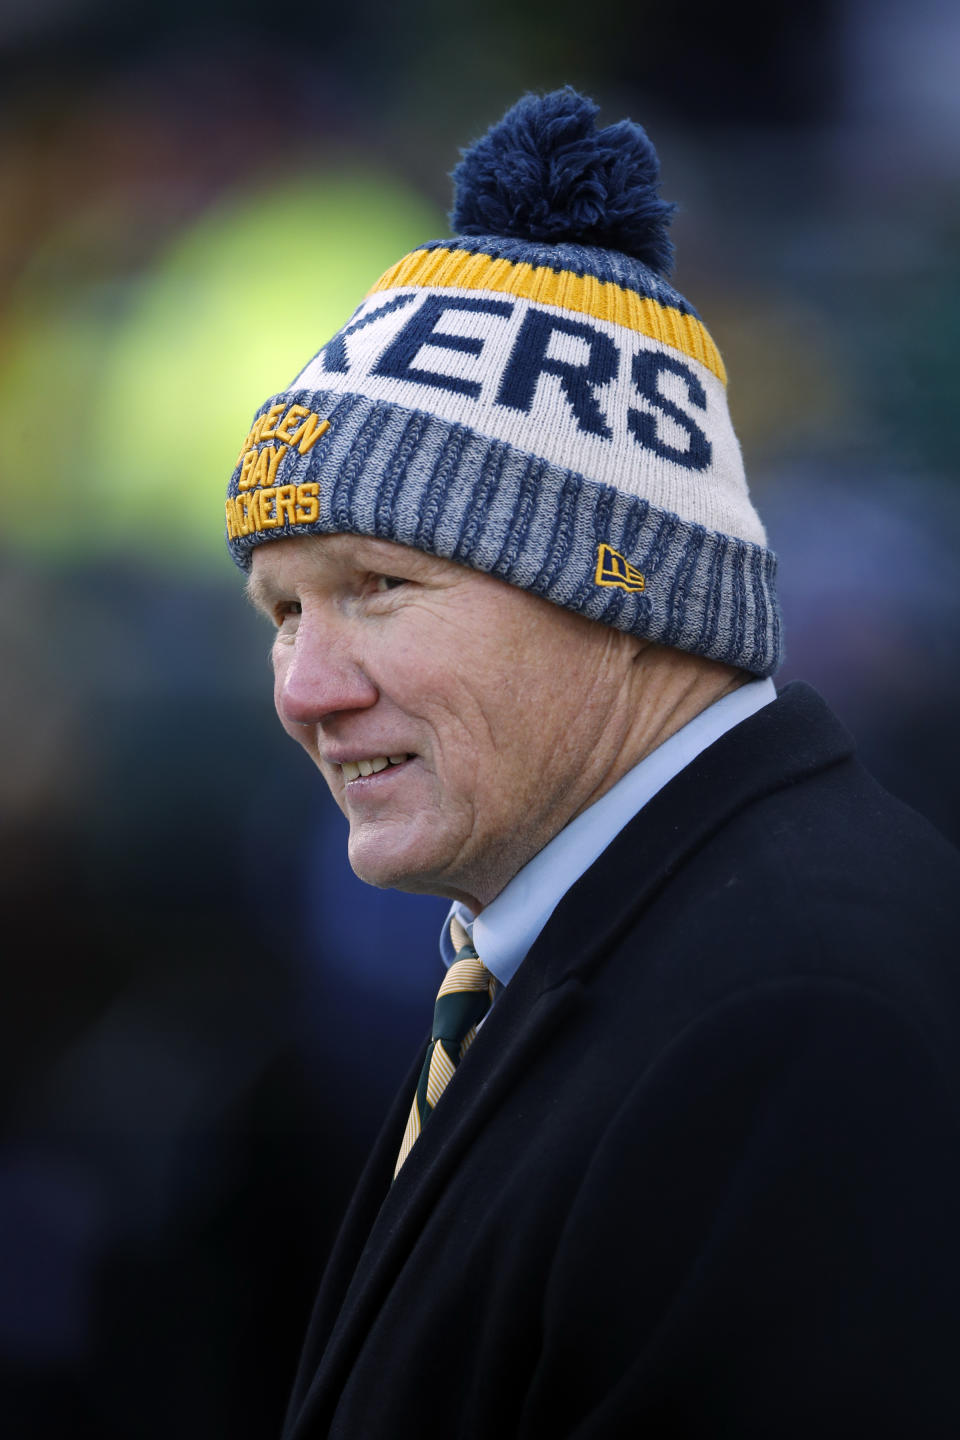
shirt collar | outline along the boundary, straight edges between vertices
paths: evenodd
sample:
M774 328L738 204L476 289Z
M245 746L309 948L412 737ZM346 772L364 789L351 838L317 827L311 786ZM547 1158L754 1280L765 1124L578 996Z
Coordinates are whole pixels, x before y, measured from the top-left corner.
M719 737L777 698L773 682L770 678L749 682L710 705L643 759L582 814L576 817L518 872L496 898L476 917L460 902L454 902L441 931L440 950L445 965L451 965L454 955L449 933L449 916L456 913L487 968L504 986L509 982L561 899L615 837L658 791Z

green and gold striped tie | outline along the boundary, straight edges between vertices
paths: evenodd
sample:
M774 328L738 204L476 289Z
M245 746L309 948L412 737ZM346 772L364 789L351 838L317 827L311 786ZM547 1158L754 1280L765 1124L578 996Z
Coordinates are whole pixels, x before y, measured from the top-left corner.
M412 1104L394 1173L395 1178L407 1158L425 1123L477 1033L477 1028L487 1012L499 984L479 959L477 952L460 922L454 916L449 927L456 954L437 995L431 1039Z

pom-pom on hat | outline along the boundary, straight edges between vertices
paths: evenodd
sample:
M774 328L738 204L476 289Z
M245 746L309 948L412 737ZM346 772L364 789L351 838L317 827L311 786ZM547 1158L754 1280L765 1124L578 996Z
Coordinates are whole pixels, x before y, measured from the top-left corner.
M240 453L226 496L227 541L236 563L249 570L252 547L284 536L346 532L378 536L474 567L606 624L767 676L778 667L781 651L774 558L751 500L727 407L724 363L697 312L665 279L673 253L666 231L674 207L659 197L659 160L643 128L629 120L597 129L594 103L568 88L543 96L527 95L465 153L454 171L453 238L425 242L378 279L356 311L288 387L262 405Z
M484 137L467 150L453 173L455 198L450 220L455 232L462 235L494 235L547 242L569 241L622 251L664 275L669 274L674 250L667 231L675 206L658 197L659 159L643 128L628 120L599 131L594 124L600 107L569 87L543 97L527 94Z

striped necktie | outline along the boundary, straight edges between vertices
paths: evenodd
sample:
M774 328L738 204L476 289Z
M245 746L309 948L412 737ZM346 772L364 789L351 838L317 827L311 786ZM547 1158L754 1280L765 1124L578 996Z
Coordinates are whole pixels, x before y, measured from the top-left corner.
M478 1026L488 1011L499 984L479 959L477 952L459 920L454 916L450 923L450 934L457 955L448 969L436 999L431 1043L428 1048L411 1108L394 1173L396 1177L420 1134L425 1123L476 1035Z

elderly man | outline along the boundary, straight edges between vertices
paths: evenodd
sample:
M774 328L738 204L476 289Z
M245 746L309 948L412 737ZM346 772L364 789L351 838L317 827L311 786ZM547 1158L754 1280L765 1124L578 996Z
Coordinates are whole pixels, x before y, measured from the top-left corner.
M322 1284L287 1420L288 1437L775 1437L960 1435L958 1050L960 991L952 946L958 858L926 823L885 794L857 764L849 736L809 687L773 688L781 645L772 556L750 499L727 409L722 359L695 311L662 277L671 256L653 149L631 121L598 131L592 104L570 90L522 100L458 166L453 239L429 243L397 262L291 387L264 405L243 447L227 498L228 541L257 605L273 620L276 710L315 763L349 821L350 864L369 883L447 896L452 902L432 1036L401 1089L361 1180Z

